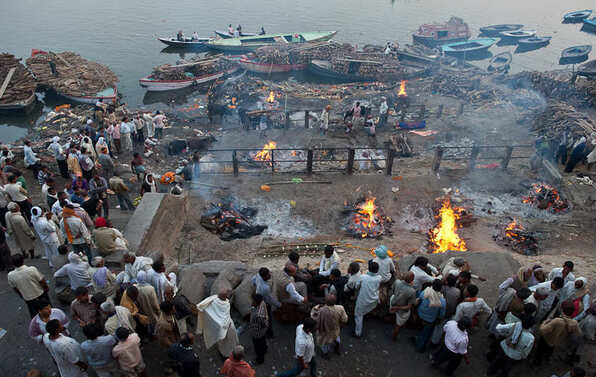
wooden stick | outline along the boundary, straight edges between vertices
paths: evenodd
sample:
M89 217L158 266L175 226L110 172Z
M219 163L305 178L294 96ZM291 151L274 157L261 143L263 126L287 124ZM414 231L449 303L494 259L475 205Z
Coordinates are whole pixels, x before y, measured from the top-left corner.
M203 186L216 188L225 189L229 189L228 187L222 186L213 185L205 183L197 182L192 183L198 185Z
M2 98L11 80L13 75L16 70L16 67L12 67L9 71L0 89L0 99Z
M298 182L290 181L282 181L278 182L275 182L265 183L265 185L275 185L294 184L306 183L317 184L331 184L334 182L330 181L302 181Z

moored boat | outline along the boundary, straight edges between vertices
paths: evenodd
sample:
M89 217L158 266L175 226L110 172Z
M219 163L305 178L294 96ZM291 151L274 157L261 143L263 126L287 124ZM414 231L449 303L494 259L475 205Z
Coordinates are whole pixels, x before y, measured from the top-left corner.
M550 41L552 37L548 36L544 37L533 36L533 37L521 39L518 41L518 45L524 47L533 47L544 46L550 43Z
M284 64L262 63L254 59L246 58L242 58L237 61L237 63L240 67L250 72L257 73L262 73L266 74L273 73L279 73L304 70L307 66L307 64Z
M412 35L414 43L417 43L425 45L429 47L435 47L446 43L450 43L462 41L469 39L471 35L468 24L464 22L461 18L455 17L451 17L446 23L442 24L435 23L431 24L424 24L420 26L417 32Z
M89 104L95 104L101 99L103 103L116 103L118 96L118 91L116 86L112 88L107 88L101 91L94 94L88 95L74 95L70 94L56 90L56 93L72 101Z
M491 47L498 42L498 38L479 38L462 42L458 42L449 44L442 45L441 48L444 53L450 55L463 55L469 53L475 53L485 51Z
M537 31L535 30L518 30L514 31L511 31L501 32L500 35L502 38L517 39L517 40L522 39L529 38L535 36Z
M592 49L592 45L581 45L579 46L575 46L564 49L561 54L561 59L572 59L576 58L585 57L590 53Z
M504 52L494 56L490 61L487 70L490 72L505 72L510 68L510 64L512 60L512 54L509 52Z
M590 16L592 12L592 10L580 10L578 11L574 11L566 13L563 17L563 22L566 23L577 23L581 22Z
M305 43L309 42L328 41L338 32L334 31L324 31L322 32L288 33L286 34L269 34L250 37L245 37L226 39L222 39L209 41L206 45L210 48L225 52L251 52L261 47L279 44L284 45Z
M161 42L167 45L172 47L183 48L198 48L205 47L205 44L213 38L201 38L193 40L189 39L183 40L181 41L175 38L168 38L158 37L157 39Z
M592 61L587 62L579 66L576 71L577 75L587 77L596 77L596 60L592 60Z
M214 31L217 36L224 39L229 39L234 38L234 35L229 33L228 31L216 30ZM257 33L250 33L240 32L240 37L250 37L258 35Z
M399 66L399 70L384 77L380 77L373 72L362 74L360 72L360 65L364 64L369 66L369 70L371 65L376 65L380 67L382 73L384 63L379 61L374 61L351 58L336 58L334 61L339 62L343 65L347 65L347 72L342 72L335 68L332 61L324 60L312 60L307 69L312 74L331 81L341 83L382 81L385 79L389 79L393 81L398 80L406 80L421 77L428 73L430 69L425 67ZM380 75L385 76L385 74Z
M215 72L217 73L208 74L203 76L197 77L189 77L188 79L180 80L160 80L147 77L140 79L139 82L140 86L147 89L149 91L166 91L182 89L195 85L197 85L213 81L222 77L226 72Z
M0 111L27 111L36 100L35 92L37 85L35 79L31 73L21 62L21 58L17 58L13 55L5 53L0 54Z
M520 24L498 24L496 25L491 25L480 28L480 31L483 36L494 37L498 37L501 32L505 32L518 30L522 29L524 25Z
M588 19L584 19L583 22L583 26L590 29L596 29L596 17L594 18Z

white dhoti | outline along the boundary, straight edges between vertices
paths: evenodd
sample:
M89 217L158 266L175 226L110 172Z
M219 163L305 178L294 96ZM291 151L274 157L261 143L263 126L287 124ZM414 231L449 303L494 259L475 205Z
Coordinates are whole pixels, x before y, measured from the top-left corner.
M401 327L402 326L407 322L411 314L411 310L401 311L398 310L395 314L396 321L396 325Z
M219 351L221 355L229 358L235 346L239 344L239 340L237 335L237 331L233 322L231 322L225 337L221 340L217 342L218 351Z

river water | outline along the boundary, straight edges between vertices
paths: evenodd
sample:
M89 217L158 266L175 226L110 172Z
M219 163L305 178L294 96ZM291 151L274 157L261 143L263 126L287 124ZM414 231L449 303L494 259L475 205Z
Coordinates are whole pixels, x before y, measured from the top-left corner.
M0 0L1 8L0 18L1 52L8 52L26 58L33 48L56 51L70 50L109 66L120 77L119 90L123 95L123 101L134 107L144 106L145 90L138 85L138 79L150 73L154 66L165 63L174 63L181 55L163 50L165 46L156 40L155 35L172 36L181 28L187 34L197 31L200 36L211 36L214 29L225 29L228 24L241 24L245 31L257 30L262 24L268 32L285 32L327 30L338 30L336 40L360 45L372 43L383 44L388 40L411 44L411 34L421 24L436 21L444 22L452 15L461 17L470 25L474 38L481 26L499 23L523 23L526 29L538 30L538 36L553 36L550 46L538 50L514 55L511 72L526 70L547 70L561 68L557 63L562 49L573 45L596 44L596 35L580 31L581 24L561 24L562 16L566 11L595 8L595 0L499 0L303 0L299 1L275 0L178 0L174 1L152 0L59 0L45 1L23 0ZM33 121L32 117L1 116L0 121L0 141L9 142L24 135L25 127ZM503 51L515 51L515 46L495 47L490 49L493 54Z

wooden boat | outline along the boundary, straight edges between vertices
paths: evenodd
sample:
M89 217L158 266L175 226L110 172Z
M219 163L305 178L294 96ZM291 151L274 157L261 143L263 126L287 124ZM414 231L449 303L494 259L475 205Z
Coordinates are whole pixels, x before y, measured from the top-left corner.
M549 44L552 37L548 36L547 37L543 37L533 36L533 37L521 39L518 41L518 45L522 47L526 47L531 48L540 46L544 46Z
M103 103L117 103L118 93L117 86L112 88L108 88L93 95L77 96L72 95L58 91L56 93L72 101L88 104L95 104L101 99Z
M312 60L307 68L310 73L325 79L340 83L359 82L369 82L378 81L377 77L362 76L355 73L344 73L333 70L332 63L326 60ZM392 80L407 80L423 76L430 71L428 68L418 67L404 66L405 72L399 77L393 77ZM364 62L369 64L373 63L380 64L384 64L380 62L363 61L356 59L342 59L351 62L355 67L350 67L350 71L357 72L357 65Z
M576 71L577 75L587 77L596 77L596 60L592 60L579 66Z
M488 50L493 45L498 42L498 38L479 38L466 41L442 45L441 48L444 53L450 55L463 55L469 53L474 53Z
M499 36L500 32L505 32L519 30L525 25L519 24L499 24L497 25L493 25L482 27L480 29L481 34L485 36L494 37Z
M584 19L583 22L583 26L587 28L594 29L596 29L596 17L594 18L588 19Z
M224 39L209 41L206 45L210 48L221 51L228 52L251 52L261 47L277 44L294 44L310 42L327 41L331 39L338 32L334 31L325 31L323 32L289 33L287 34L269 34L251 37L247 37Z
M536 30L518 30L514 31L500 32L500 36L504 38L515 39L523 39L532 37L536 35Z
M509 52L504 52L494 56L490 61L487 70L490 72L505 72L510 68L510 64L512 60L512 54Z
M234 35L229 34L229 31L215 30L215 34L219 37L225 39L229 39L234 38ZM256 36L259 34L255 33L249 33L241 32L240 35L240 37L249 37Z
M27 99L10 103L0 103L0 112L9 111L27 111L35 103L36 99L35 92L32 92L30 96Z
M189 39L182 41L180 41L175 38L166 38L158 37L157 39L161 42L167 45L172 47L183 48L198 48L205 47L206 43L213 39L211 38L200 38L197 40L193 40Z
M281 73L295 71L300 71L305 69L308 64L281 64L261 63L254 59L246 58L242 58L236 62L240 67L250 72L257 73L262 73L266 74L275 73Z
M194 85L198 85L216 80L222 77L222 76L227 73L222 71L202 76L189 78L184 80L156 80L148 77L138 80L141 87L145 88L149 91L165 91L176 90L186 88Z
M592 12L592 10L581 10L579 11L574 11L566 13L563 17L563 22L566 23L577 23L581 22L590 16Z
M586 57L590 53L592 49L592 45L582 45L578 46L574 46L569 48L564 49L561 54L561 59L573 59L582 57Z
M462 41L469 39L471 35L468 24L463 21L463 19L456 17L451 17L445 24L424 24L420 26L417 32L412 35L414 43L422 44L431 47L435 47L447 43L452 43Z
M34 75L22 64L20 59L11 54L1 53L0 56L0 112L9 111L27 111L34 102L36 98L35 93L37 86Z

